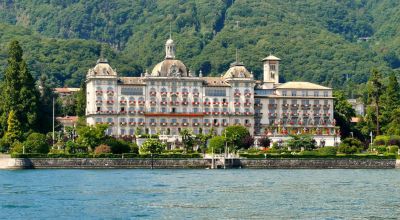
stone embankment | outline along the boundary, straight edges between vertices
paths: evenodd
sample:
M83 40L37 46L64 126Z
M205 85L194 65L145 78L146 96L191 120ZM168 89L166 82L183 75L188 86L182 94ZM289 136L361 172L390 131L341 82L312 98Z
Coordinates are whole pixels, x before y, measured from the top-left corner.
M45 169L50 168L93 169L122 168L144 168L148 169L153 168L157 169L166 168L184 168L182 169L191 168L203 169L208 168L244 168L267 169L387 169L400 168L400 160L390 159L301 159L226 159L220 158L213 161L210 159L130 159L120 159L114 158L110 159L102 158L70 158L66 159L60 158L21 158L17 159L11 158L0 158L0 169Z

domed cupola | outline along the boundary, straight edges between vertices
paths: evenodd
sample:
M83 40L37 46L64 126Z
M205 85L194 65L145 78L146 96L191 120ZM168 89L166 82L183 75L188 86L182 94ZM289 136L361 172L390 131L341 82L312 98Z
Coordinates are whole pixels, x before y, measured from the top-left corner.
M182 61L175 59L175 44L171 37L166 41L165 48L165 53L166 55L164 61L161 62L156 65L153 69L151 73L151 76L165 77L186 77L188 76L188 72L186 67L183 63Z
M252 78L252 74L247 70L243 63L237 62L235 62L231 64L231 66L228 70L224 75L223 78L227 79L230 78Z

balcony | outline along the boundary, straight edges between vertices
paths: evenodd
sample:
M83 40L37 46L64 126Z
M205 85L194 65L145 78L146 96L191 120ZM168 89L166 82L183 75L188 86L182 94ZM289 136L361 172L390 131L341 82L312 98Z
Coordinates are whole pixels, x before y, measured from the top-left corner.
M167 105L167 102L165 101L161 101L160 104L163 105Z
M126 126L127 124L127 122L120 122L121 127L122 126Z
M182 96L188 97L187 96L190 94L187 92L182 92Z
M226 112L221 112L221 115L228 115L230 113Z
M199 95L199 93L198 92L194 92L193 95L194 97L198 97Z
M297 113L291 113L291 116L294 117L298 117L300 115Z
M271 109L276 109L277 108L277 104L268 104L268 108Z
M222 102L221 104L224 106L228 106L230 104L227 102Z
M206 115L211 115L211 112L208 112L204 111L203 113Z
M289 113L282 113L282 117L285 118L287 118L289 115Z
M170 105L177 106L179 105L179 101L170 101Z
M136 114L136 111L134 110L129 110L128 113L131 114Z
M303 113L303 117L309 117L311 115L308 113Z
M240 97L241 93L239 92L235 92L234 95L236 97Z
M247 97L251 97L252 94L250 93L245 93L244 95Z
M202 103L206 106L210 106L211 104L211 102L204 102Z
M241 112L234 112L234 115L241 115Z
M156 122L150 122L150 126L156 126Z
M138 101L139 106L140 105L144 105L145 103L145 101Z
M269 113L269 115L268 113L269 117L277 117L277 113Z
M302 104L301 107L303 109L310 109L311 105L309 104Z
M251 106L251 102L246 102L245 101L244 106Z
M170 125L173 126L178 126L178 123L176 122L171 122Z
M128 123L131 127L132 126L136 125L136 122L130 122Z
M207 122L206 123L205 121L204 126L208 127L211 126L211 123Z
M115 104L114 103L114 101L112 100L108 100L105 102L109 105Z
M234 102L234 106L240 106L241 103L239 102Z
M247 116L252 115L253 115L253 112L244 112L244 115L249 115Z
M167 126L167 122L161 122L160 125L163 126Z
M167 96L168 93L166 92L161 92L161 94L160 92L161 96Z
M193 124L192 122L192 125L197 127L198 125L199 127L199 123L198 122L194 122Z
M102 100L96 100L96 104L99 105L103 104L102 103Z
M156 101L150 101L150 105L154 106L155 104L156 106Z
M217 123L213 123L213 126L218 127L220 125L217 121Z
M188 102L186 101L184 101L183 100L182 105L188 105Z
M114 125L114 122L107 122L108 125Z
M126 100L120 100L120 104L124 105L128 103L127 102Z
M141 110L137 112L139 113L138 114L142 115L146 112L142 110Z
M97 90L96 93L96 95L102 95L103 93L103 91L99 90Z
M126 114L128 112L124 110L125 111L121 111L118 113L122 114Z
M140 126L144 126L145 124L145 122L138 122L139 127Z
M104 111L103 113L110 114L115 114L116 112L117 111L109 110L108 111Z
M222 123L223 128L224 127L226 127L230 124L226 123Z
M327 105L323 105L323 109L329 109L330 107L330 105L328 103Z
M246 128L247 127L251 127L251 123L245 123Z
M150 93L150 96L156 96L157 93L154 91L150 91L149 95Z
M135 105L136 103L136 101L129 101L129 105Z
M213 102L214 107L215 106L217 106L221 103L217 102Z
M213 112L213 115L219 115L221 113L219 112Z
M296 109L300 106L297 104L291 104L291 108L294 109Z
M189 123L185 122L184 123L183 121L182 126L186 126L185 127L189 125Z
M285 109L287 109L289 106L289 104L282 104L282 108Z
M192 102L192 105L198 106L200 103L198 102Z
M107 95L112 96L114 95L114 91L112 90L108 90L107 93Z
M321 104L314 104L313 107L314 109L318 109L321 108Z
M330 117L331 114L329 113L325 113L324 112L323 117Z
M179 94L179 92L170 92L170 95L173 96L178 96Z

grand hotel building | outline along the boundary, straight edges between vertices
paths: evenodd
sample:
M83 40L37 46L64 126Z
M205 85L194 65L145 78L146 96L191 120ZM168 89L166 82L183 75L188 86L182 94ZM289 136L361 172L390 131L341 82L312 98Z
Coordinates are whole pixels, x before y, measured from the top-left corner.
M89 70L86 77L87 105L86 111L87 123L91 125L102 123L109 125L108 134L118 136L133 135L138 127L144 132L153 134L178 135L181 129L187 128L196 133L202 132L207 133L212 129L219 134L229 125L242 125L247 127L251 133L257 136L265 134L274 137L284 137L290 134L308 133L328 139L336 136L338 132L333 117L333 104L332 89L322 86L307 82L295 82L279 83L279 65L280 59L271 55L263 59L264 71L262 82L255 80L253 74L249 72L243 64L238 62L233 63L226 73L219 77L204 77L201 72L197 75L189 70L181 61L175 58L175 45L173 39L168 39L165 45L165 59L156 65L151 72L147 72L139 77L119 77L117 73L105 59L100 59L94 68Z

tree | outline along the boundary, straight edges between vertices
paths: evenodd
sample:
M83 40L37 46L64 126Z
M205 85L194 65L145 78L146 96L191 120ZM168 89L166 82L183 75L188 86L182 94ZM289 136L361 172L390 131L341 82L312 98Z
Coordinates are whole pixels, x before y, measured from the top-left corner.
M225 141L226 141L225 137L221 136L214 136L209 140L209 144L208 148L213 150L215 152L224 152L225 145Z
M9 53L8 64L4 76L4 83L2 89L1 109L2 113L1 119L2 131L7 127L7 118L10 112L14 111L15 116L20 123L21 129L25 132L31 129L34 130L37 128L38 114L38 92L35 86L35 82L32 76L28 70L26 62L22 59L23 53L18 41L11 41L9 48Z
M382 121L382 130L386 133L389 128L389 123L391 123L393 127L393 125L392 121L396 120L396 118L392 116L394 115L394 110L400 107L400 87L395 74L392 72L389 76L389 81L387 86L383 94L382 93L381 102L382 104L380 120Z
M391 114L390 117L391 120L390 121L386 127L386 133L389 135L400 135L400 107L397 107L399 108L394 109Z
M165 148L165 144L163 143L158 139L147 139L142 145L140 148L140 153L143 154L158 154L162 152Z
M242 145L244 149L247 149L254 145L254 138L250 135L246 136L241 140L241 147Z
M52 130L52 124L53 116L52 112L53 102L53 98L55 95L48 79L47 75L42 75L39 80L39 85L40 95L39 102L40 100L39 110L40 110L38 115L39 119L39 123L40 125L38 129L41 133L46 133Z
M89 151L93 151L95 147L101 144L101 140L102 141L106 138L105 132L108 126L106 125L98 124L100 125L92 126L82 126L78 127L77 132L78 136L77 140L76 140L78 144L84 147Z
M247 147L242 140L244 140L245 137L250 135L248 129L243 126L238 125L234 125L232 126L228 126L223 132L223 136L226 136L226 140L227 140L230 146L237 150L242 148L246 148Z
M193 148L195 144L195 139L191 131L192 130L186 129L182 129L180 133L180 134L182 138L182 142L186 151L193 151Z
M84 81L81 83L80 90L75 94L76 102L76 114L81 117L85 116L86 106L86 84Z
M350 136L350 132L352 131L351 118L356 116L355 111L345 97L344 93L341 91L335 91L334 94L335 99L334 100L334 118L336 122L336 126L337 125L340 127L341 131L341 136L346 137Z
M5 146L3 146L7 151L9 148L14 142L22 139L22 135L23 133L21 127L21 125L14 111L12 109L8 116L7 125L7 130L3 138L5 140L3 141L2 141Z
M130 152L131 148L129 143L123 140L117 139L113 137L107 137L105 141L104 140L104 144L110 146L112 153L117 154L127 153Z
M370 118L368 119L373 120L376 126L375 128L376 130L376 135L379 135L381 130L380 125L380 114L381 100L381 96L384 90L384 86L381 81L382 80L382 76L378 70L374 69L373 69L369 80L367 84L368 88L368 104L369 104L374 107L375 111L375 116L374 118Z
M26 152L29 153L41 153L46 154L49 152L49 148L50 148L47 142L46 135L39 133L31 133L27 138L27 140L23 143L25 147Z
M292 135L290 140L288 140L287 145L287 146L291 148L291 150L299 150L303 147L306 150L314 150L316 147L316 142L311 136L307 135Z
M202 153L203 151L204 153L207 148L207 143L210 138L212 138L212 135L210 134L206 134L201 133L197 134L195 138L197 143L199 144L202 151Z

